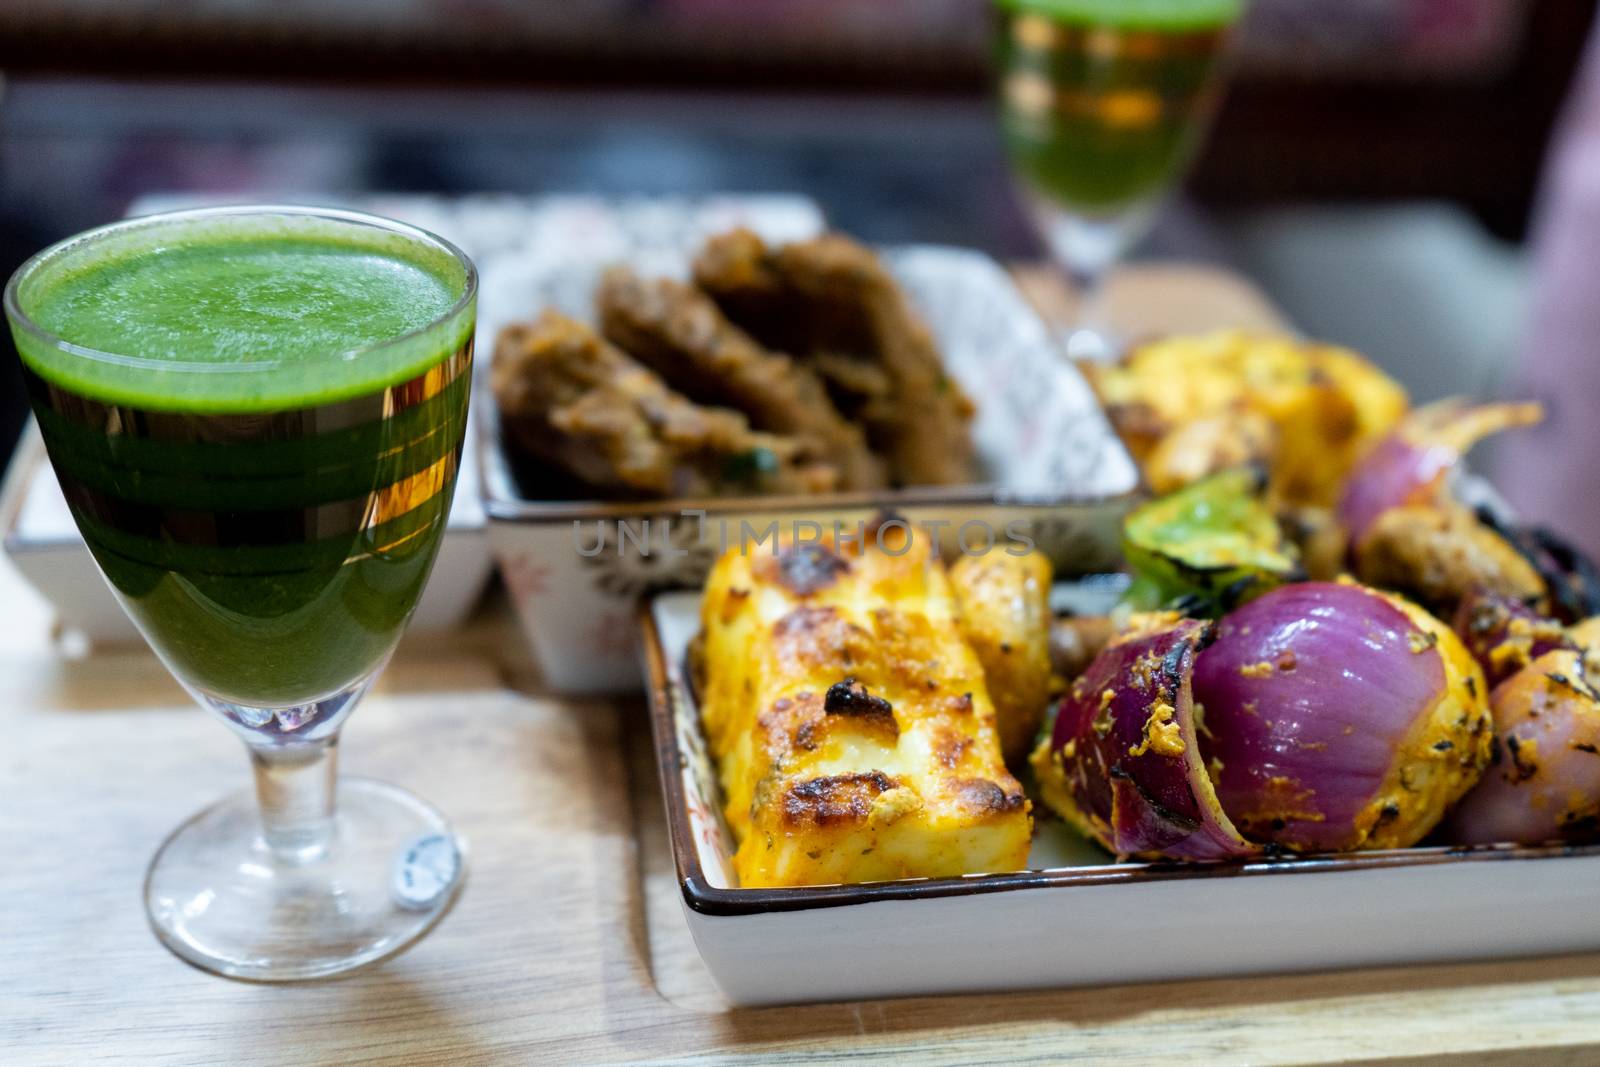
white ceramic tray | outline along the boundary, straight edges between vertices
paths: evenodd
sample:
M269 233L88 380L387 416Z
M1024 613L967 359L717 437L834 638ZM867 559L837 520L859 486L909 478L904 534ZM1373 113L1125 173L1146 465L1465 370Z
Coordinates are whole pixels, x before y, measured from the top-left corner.
M698 627L698 592L656 596L643 614L644 655L654 735L679 886L690 931L716 983L735 1004L762 1004L1015 989L1600 950L1600 916L1592 905L1600 867L1600 846L1466 849L1427 848L1220 864L1116 863L1054 819L1040 819L1027 872L783 889L741 889L732 874L732 845L683 666L687 644Z

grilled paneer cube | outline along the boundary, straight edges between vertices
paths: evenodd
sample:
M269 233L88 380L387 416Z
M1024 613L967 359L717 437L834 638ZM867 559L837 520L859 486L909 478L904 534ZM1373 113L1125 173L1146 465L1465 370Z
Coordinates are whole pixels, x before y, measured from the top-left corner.
M963 634L979 658L996 712L1003 754L1015 766L1025 759L1036 739L1050 698L1052 671L1050 648L1051 616L1048 601L1053 569L1047 557L1038 551L1016 556L1004 551L993 551L980 555L965 556L951 564L949 575L959 606Z
M883 529L881 545L870 527L857 542L733 548L716 564L708 580L702 608L702 723L719 770L727 819L740 844L734 861L742 887L843 883L1016 870L1025 866L1030 842L1030 804L1002 761L994 711L980 663L962 636L956 603L946 574L924 538L912 539L901 525Z

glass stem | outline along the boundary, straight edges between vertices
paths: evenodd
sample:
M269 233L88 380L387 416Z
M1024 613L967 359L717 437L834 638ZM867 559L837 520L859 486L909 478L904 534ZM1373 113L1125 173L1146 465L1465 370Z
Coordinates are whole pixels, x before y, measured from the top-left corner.
M284 745L247 745L252 763L264 840L278 858L287 864L312 862L324 854L333 832L335 803L336 736L324 740Z
M1107 270L1099 267L1086 269L1068 267L1066 272L1073 287L1076 300L1075 316L1075 328L1097 332L1102 332L1105 322L1105 306Z
M1115 356L1115 347L1107 327L1105 282L1109 271L1104 267L1081 269L1068 266L1065 271L1074 290L1076 302L1074 322L1065 335L1065 348L1069 357L1076 360L1105 360Z

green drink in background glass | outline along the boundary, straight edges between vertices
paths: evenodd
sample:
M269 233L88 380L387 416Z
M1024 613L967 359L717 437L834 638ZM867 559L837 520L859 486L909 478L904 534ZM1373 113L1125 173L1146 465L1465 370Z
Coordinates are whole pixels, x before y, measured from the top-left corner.
M442 918L462 880L461 847L437 811L396 787L351 778L334 791L333 757L338 729L390 655L418 599L443 533L464 439L477 282L471 262L451 245L420 230L358 213L294 208L223 208L139 218L81 235L36 255L11 278L4 300L35 414L68 503L100 569L156 652L191 693L244 737L256 770L256 797L235 796L193 818L162 846L146 880L146 904L158 936L190 962L233 977L280 980L335 975L400 951Z
M1222 63L1231 29L1243 10L1245 0L995 0L998 17L996 50L1002 127L1007 152L1047 244L1079 290L1082 323L1068 338L1069 354L1096 359L1111 354L1115 345L1093 320L1092 303L1108 270L1147 230L1162 199L1191 159L1220 95Z

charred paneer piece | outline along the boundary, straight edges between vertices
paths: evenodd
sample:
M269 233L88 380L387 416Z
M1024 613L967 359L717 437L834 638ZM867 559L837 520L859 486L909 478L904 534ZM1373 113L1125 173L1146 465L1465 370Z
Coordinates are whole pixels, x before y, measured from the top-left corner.
M743 415L730 410L700 407L669 388L658 376L581 323L548 310L537 321L506 326L496 340L490 376L505 435L527 455L556 466L593 491L610 496L709 496L773 492L810 493L830 491L837 483L837 471L797 438L754 432Z
M1019 766L1033 746L1051 696L1053 670L1051 652L1052 619L1048 601L1053 571L1047 556L1037 551L1015 556L1005 551L992 551L985 554L962 557L950 566L949 578L959 604L962 632L980 661L995 710L1003 754L1011 764Z
M1161 495L1223 470L1249 463L1264 463L1270 471L1272 500L1291 506L1333 506L1353 465L1392 430L1407 408L1406 392L1374 365L1353 351L1285 336L1219 331L1207 334L1164 337L1134 346L1117 363L1083 362L1081 368L1153 491Z
M795 437L809 442L839 470L839 490L880 488L887 481L883 463L868 448L863 430L841 417L816 373L783 354L768 350L727 319L712 299L697 289L667 278L647 280L621 265L605 272L596 295L597 317L604 335L696 402L731 407L746 415L756 429Z
M718 302L728 317L764 344L806 360L826 381L842 412L863 422L872 445L889 459L893 478L901 485L957 484L973 478L973 453L969 425L975 410L970 400L946 372L932 338L887 270L869 249L838 233L772 248L748 230L736 230L712 239L694 263L695 282Z
M732 550L717 563L708 580L702 608L701 718L720 776L727 819L739 843L734 862L742 887L842 883L1016 870L1026 865L1031 833L1030 804L1002 761L995 715L981 663L963 638L956 601L943 569L920 537L898 555L880 549L869 532L865 545L789 544L777 549Z

